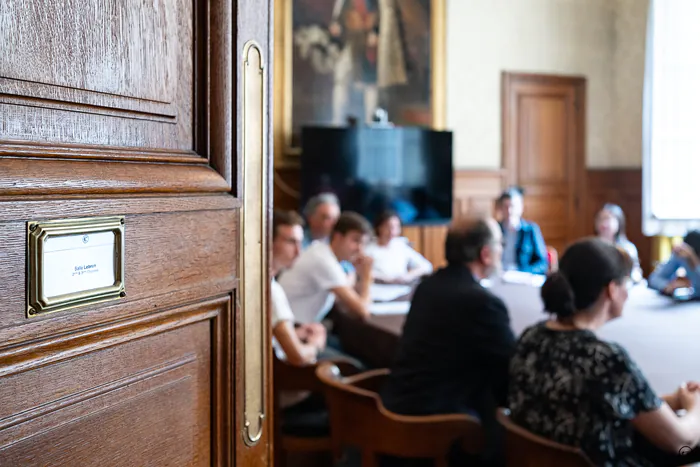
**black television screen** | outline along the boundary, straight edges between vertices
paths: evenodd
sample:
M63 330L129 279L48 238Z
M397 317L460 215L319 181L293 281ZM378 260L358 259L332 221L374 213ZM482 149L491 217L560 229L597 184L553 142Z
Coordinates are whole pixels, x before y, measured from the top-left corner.
M414 127L369 127L349 128L327 127L304 127L302 132L301 181L301 202L303 207L310 197L325 192L335 193L340 199L342 209L357 212L372 220L382 211L390 209L398 213L404 224L448 222L452 216L452 195L453 177L452 154L452 132L432 130Z

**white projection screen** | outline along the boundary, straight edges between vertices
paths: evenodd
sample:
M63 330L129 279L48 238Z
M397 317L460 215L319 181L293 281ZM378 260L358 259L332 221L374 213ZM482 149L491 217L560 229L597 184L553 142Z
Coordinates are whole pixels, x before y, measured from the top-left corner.
M700 0L650 0L645 69L643 139L643 228L645 235L678 236L693 228L700 228Z

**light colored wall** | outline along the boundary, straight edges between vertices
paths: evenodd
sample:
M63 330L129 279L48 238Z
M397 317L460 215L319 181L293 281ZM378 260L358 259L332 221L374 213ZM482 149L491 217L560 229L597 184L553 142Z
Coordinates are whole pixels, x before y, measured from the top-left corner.
M587 80L587 165L591 167L636 166L641 164L638 141L641 137L641 87L643 80L643 59L646 0L447 0L447 125L455 133L455 167L460 168L494 169L501 166L501 72L506 71L585 76ZM617 139L618 130L624 133L624 139Z
M642 103L644 79L646 31L647 22L648 0L616 0L614 57L613 66L615 93L614 97L615 113L615 134L613 140L613 165L623 167L642 167Z

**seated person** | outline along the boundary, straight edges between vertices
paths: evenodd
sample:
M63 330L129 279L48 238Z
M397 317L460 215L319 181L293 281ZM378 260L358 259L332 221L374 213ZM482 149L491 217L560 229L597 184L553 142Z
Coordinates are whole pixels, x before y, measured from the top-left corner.
M609 321L620 317L628 296L629 276L633 263L625 251L593 237L580 241L568 248L561 259L558 272L550 275L540 291L545 308L554 318L527 328L519 340L516 354L511 361L509 399L512 421L528 431L556 442L581 449L596 466L671 466L684 465L700 460L700 450L696 449L684 456L678 454L682 447L695 447L700 439L700 393L695 383L682 387L675 393L662 399L656 395L635 363L620 345L600 340L595 332ZM679 416L673 411L686 410L686 416Z
M668 261L658 266L649 277L648 282L649 287L671 296L677 288L690 287L694 288L693 298L700 298L700 259L698 258L700 250L700 231L689 231L684 238L682 243L674 247L672 254ZM685 277L679 277L678 273L680 269L685 269Z
M303 221L299 215L293 212L275 211L273 221L272 258L271 270L273 277L271 285L271 327L273 338L273 348L278 358L296 367L314 363L326 344L326 328L319 323L304 324L295 328L293 314L284 291L274 277L282 270L290 267L299 255L303 234L302 225ZM287 391L280 394L279 406L285 411L285 419L300 414L316 413L325 410L321 399L314 397L307 391ZM325 422L325 417L321 416L319 421L313 422L322 426ZM298 425L295 430L300 430Z
M309 199L304 208L304 213L308 226L305 230L303 248L307 248L314 241L319 240L328 242L334 226L340 215L340 204L338 199L333 193L322 193Z
M626 222L624 213L619 205L608 203L603 206L601 210L597 213L595 220L595 232L598 238L619 247L623 248L628 254L632 260L634 265L631 276L635 283L641 281L643 277L637 249L633 243L629 241L626 235Z
M527 221L522 218L524 204L522 191L517 188L510 188L501 194L496 203L498 210L498 216L501 220L500 224L504 238L503 266L506 270L515 270L535 274L546 274L549 268L547 250L542 234L538 225Z
M399 284L408 284L423 276L430 274L433 270L432 264L410 246L404 238L399 237L401 232L401 222L395 211L386 211L377 217L374 225L376 238L365 250L365 254L373 259L373 275L376 282Z
M484 457L490 462L496 461L503 447L499 445L499 428L494 416L497 406L505 403L509 360L515 349L515 337L511 329L508 312L502 300L480 285L479 281L497 271L501 267L502 238L499 226L493 219L468 219L451 227L445 240L445 255L448 265L426 278L417 286L400 340L397 357L387 381L380 394L386 408L396 413L408 415L421 415L463 413L477 413L488 436Z
M331 309L337 299L349 313L361 318L369 317L370 287L372 280L372 259L363 255L363 249L371 234L371 225L358 213L346 212L341 214L334 228L329 242L314 242L301 255L292 268L283 274L279 281L288 298L297 322L307 324L321 321ZM354 263L358 276L358 280L354 287L349 276L344 272L341 266L342 260Z
M319 353L324 350L326 342L326 329L319 323L301 324L295 328L294 323L295 319L287 297L282 287L274 278L278 273L284 269L290 268L299 255L303 236L301 216L293 212L275 211L273 221L272 256L272 263L271 267L273 278L271 286L272 315L271 326L276 352L279 358L285 360L292 365L299 366L315 362Z
M322 193L309 199L305 206L304 211L308 226L304 233L303 249L307 248L315 241L329 242L333 227L337 221L340 215L340 204L337 196L332 193ZM353 281L355 272L352 263L342 260L341 265L344 271L351 276Z

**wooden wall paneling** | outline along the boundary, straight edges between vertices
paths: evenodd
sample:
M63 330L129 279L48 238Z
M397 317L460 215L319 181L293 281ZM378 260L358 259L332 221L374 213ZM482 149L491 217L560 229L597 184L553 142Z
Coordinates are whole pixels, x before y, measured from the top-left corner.
M422 235L423 239L422 246L422 253L433 265L436 268L442 267L446 264L444 251L444 243L448 228L446 225L437 225L435 226L425 226L422 230Z
M273 185L274 197L273 201L275 209L292 210L297 211L301 211L300 200L300 175L298 166L289 165L275 167L273 175Z
M652 238L644 236L642 229L642 178L641 169L588 169L587 174L587 195L585 213L585 234L590 235L594 234L594 219L596 214L606 202L620 205L626 215L627 227L627 234L631 242L635 244L639 252L641 265L646 276L653 270L652 260Z
M501 170L455 170L453 215L455 219L471 214L478 213L493 214L494 203L504 187L505 172Z
M423 228L419 226L413 226L409 225L402 228L402 235L407 238L413 248L417 251L421 252L423 249L423 243L422 232Z

